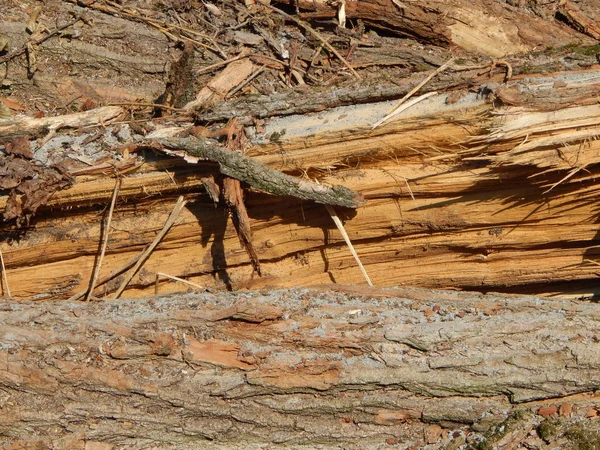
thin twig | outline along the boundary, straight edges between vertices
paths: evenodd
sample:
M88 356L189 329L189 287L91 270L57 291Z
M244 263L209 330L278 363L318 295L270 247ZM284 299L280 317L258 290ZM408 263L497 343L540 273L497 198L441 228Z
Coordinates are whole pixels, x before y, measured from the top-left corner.
M109 210L102 238L102 245L101 252L96 262L88 290L85 297L85 301L90 301L100 271L107 246L109 236L113 213L119 191L121 186L122 180L120 176L117 176Z
M105 105L106 106L117 106L140 107L149 107L158 108L175 111L186 111L181 108L172 107L165 105L156 103L144 102L113 102Z
M351 253L358 264L361 271L366 281L369 286L373 286L372 282L359 258L357 253L354 248L348 235L341 221L337 215L334 208L329 205L325 205L327 210L341 234L346 243L349 248Z
M238 86L228 93L225 99L228 99L232 97L251 82L259 75L263 72L266 66L267 65L263 65L254 72L247 78Z
M403 103L420 89L428 82L434 77L451 65L455 58L453 56L445 63L430 74L416 86L403 97L388 114L385 118L378 122L373 126L373 129L380 125L382 123L386 121L390 117L392 117L397 114L396 110L400 108Z
M172 211L160 232L156 236L151 244L140 254L134 267L125 278L115 293L115 298L119 298L126 287L148 258L155 248L173 225L186 203L183 196L180 196L177 201Z
M6 274L6 270L3 257L1 247L0 250L0 262L2 273L2 293L7 295L10 299L11 295Z
M159 283L161 277L164 278L180 282L191 286L196 288L200 290L204 290L205 288L204 287L197 284L181 278L163 273L161 272L157 272L156 274L155 285L155 295L158 295L158 291Z
M357 79L361 79L360 75L359 75L344 57L318 32L307 23L297 18L286 13L281 10L270 5L265 3L261 3L266 7L288 19L293 21L322 42L324 46L334 54L349 70Z

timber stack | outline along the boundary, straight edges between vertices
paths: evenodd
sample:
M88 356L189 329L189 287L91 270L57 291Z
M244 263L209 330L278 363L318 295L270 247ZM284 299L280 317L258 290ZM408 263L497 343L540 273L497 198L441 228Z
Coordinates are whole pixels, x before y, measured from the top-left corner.
M203 373L205 364L235 378L243 373L241 384L213 388L221 400L241 408L245 395L278 397L276 404L252 406L256 415L276 413L311 422L306 414L289 406L313 393L317 418L324 408L322 393L365 391L381 395L379 386L394 392L395 404L371 405L365 395L351 393L332 414L345 430L364 420L370 431L347 434L366 449L377 445L471 445L496 423L516 418L514 404L560 397L556 412L528 416L508 443L524 442L542 419L571 418L571 405L579 405L581 419L600 416L591 393L600 386L591 371L584 382L580 375L552 372L544 388L534 388L532 375L523 373L471 391L471 383L441 387L435 371L420 385L392 346L397 345L424 371L472 364L481 376L490 377L503 365L484 366L479 341L470 342L467 326L451 331L463 339L468 357L450 361L455 356L443 343L416 330L424 322L437 335L433 324L450 318L491 319L498 335L508 333L500 318L514 313L523 326L543 327L556 362L583 370L600 366L582 347L559 348L562 341L580 339L537 323L527 313L534 303L557 329L565 325L557 315L582 313L582 330L593 331L597 315L586 302L596 299L599 268L598 204L600 203L600 8L591 1L246 0L227 2L0 1L0 261L2 295L8 312L3 325L22 331L17 352L38 352L47 337L57 348L72 345L74 339L40 332L35 339L22 314L66 314L65 310L87 311L85 323L95 323L101 335L87 338L65 317L44 327L72 330L84 350L111 360L110 370L122 377L123 386L89 369L84 359L51 363L61 386L75 369L93 378L86 390L131 395L137 388L133 385L119 359L160 358L153 369L157 373L177 361ZM294 425L286 439L263 423L261 433L242 427L244 435L257 444L336 442L333 424L309 430ZM206 330L190 337L190 319L165 316L165 294L205 290L205 311L194 315ZM302 304L314 320L298 320L298 350L284 339L276 350L304 362L303 370L285 382L282 374L293 374L291 362L268 360L273 337L301 315ZM112 445L140 445L143 428L134 419L130 439L121 427L113 440L78 427L76 445L92 440ZM224 449L239 446L227 424L233 419L224 412L212 422L213 431L197 432L208 442L223 438ZM334 360L339 349L348 359L367 352L391 370L365 376L366 358L351 369ZM409 319L401 326L381 309L388 300ZM337 332L313 337L322 292L323 327ZM103 309L123 297L123 323ZM188 448L184 434L163 431L171 445ZM355 336L348 340L332 310L347 318ZM187 312L200 293L171 299ZM548 444L568 435L566 428L535 439ZM206 419L217 406L211 399L195 412ZM136 306L147 311L153 332L145 332ZM341 311L339 292L361 305ZM433 413L433 398L458 396ZM185 400L176 390L169 391L169 409ZM360 404L361 416L348 419L341 411ZM16 379L0 376L0 387L16 389ZM497 353L526 366L522 353ZM516 330L539 344L544 340L529 329ZM32 443L24 438L26 427L6 442ZM456 293L456 304L440 289L481 293ZM466 397L487 398L479 410ZM462 417L447 412L468 404ZM24 358L18 362L22 376L29 369ZM409 393L417 406L409 407L402 395ZM271 302L253 291L270 290ZM56 426L65 416L48 418Z

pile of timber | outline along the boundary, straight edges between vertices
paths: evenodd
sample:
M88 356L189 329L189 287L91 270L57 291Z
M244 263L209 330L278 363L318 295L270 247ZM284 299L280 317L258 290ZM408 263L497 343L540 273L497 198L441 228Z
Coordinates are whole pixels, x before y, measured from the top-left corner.
M412 0L190 2L85 0L0 2L0 323L0 444L4 448L295 448L599 448L598 307L592 302L572 300L597 296L600 141L600 11L591 2ZM511 296L528 292L551 298ZM427 288L477 291L448 293Z
M3 293L17 299L57 299L124 295L136 297L191 288L229 289L290 287L330 282L564 295L595 295L597 272L597 190L595 181L600 129L598 46L593 13L566 1L550 20L544 6L498 5L485 13L477 2L442 10L432 2L352 2L337 10L319 2L298 3L299 15L261 4L213 5L202 11L225 36L219 40L170 22L158 3L155 12L106 2L89 3L73 0L27 11L11 9L4 20L4 54L0 60L7 67L0 133L5 157L0 166L0 208L2 212ZM423 46L410 39L379 37L375 26L448 47ZM188 153L195 140L217 153L199 158ZM127 49L100 54L100 49L114 48L115 39L135 48L136 56L127 56ZM180 16L202 28L200 19L184 8ZM338 34L326 41L332 33L318 23L336 21ZM266 171L262 181L243 170L247 166ZM231 158L240 153L239 167L230 167L219 158ZM179 196L187 203L167 224ZM54 27L44 24L44 14L57 20ZM172 55L156 60L162 49L170 49ZM489 22L501 13L514 19ZM131 36L116 33L130 26ZM336 199L337 185L346 200ZM59 58L70 61L66 71Z

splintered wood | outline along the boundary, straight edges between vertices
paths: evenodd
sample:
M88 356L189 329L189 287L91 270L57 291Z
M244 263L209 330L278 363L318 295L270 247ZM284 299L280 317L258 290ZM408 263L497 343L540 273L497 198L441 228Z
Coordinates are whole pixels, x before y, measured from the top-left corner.
M183 288L179 280L208 289L284 287L325 283L364 283L580 296L597 293L598 234L597 221L600 119L597 29L598 10L565 0L561 5L457 0L447 7L436 1L363 0L334 6L324 1L288 1L203 4L197 10L153 1L147 10L112 3L72 0L50 7L22 9L7 1L3 5L0 64L12 63L2 82L0 133L0 196L3 293L17 299L58 299L113 296L136 297ZM117 175L121 180L108 238L101 233ZM335 19L342 25L333 32L314 19ZM173 206L182 195L177 218L173 223ZM178 281L158 283L161 277Z
M366 202L357 209L337 209L345 229L374 285L385 286L406 284L430 287L533 292L549 295L559 292L579 295L594 292L596 251L598 186L594 181L600 152L600 109L597 105L575 106L564 87L556 110L546 111L513 106L496 107L474 93L462 92L459 102L448 101L455 93L437 94L404 111L399 117L371 132L371 125L389 112L389 103L341 108L326 112L307 129L301 116L274 120L263 129L246 155L217 148L217 142L206 138L150 138L164 146L161 151L196 157L196 165L170 160L149 163L135 176L124 177L119 196L130 200L115 210L111 240L103 265L108 272L122 266L152 240L154 232L170 213L170 202L153 200L152 192L170 197L183 191L202 191L212 166L203 168L202 157L219 163L221 172L250 184L245 201L257 261L263 278L252 277L252 264L225 212L206 197L195 194L177 222L126 289L123 295L138 296L153 292L158 271L207 287L251 288L304 285L327 282L362 283L359 268L324 207L310 201L262 193L297 194L280 188L278 171L305 174L321 182L301 181L295 189L326 193L330 185L345 185L341 191L350 201L360 191ZM51 215L39 214L26 239L9 241L2 248L14 298L65 298L83 289L94 265L94 249L99 241L100 221L82 208L58 221ZM55 208L109 200L112 180L79 178L72 188L55 193L48 205ZM592 69L584 73L548 75L510 81L543 97L552 89L549 79L572 85L577 96L600 80L600 72ZM240 168L267 169L266 185L256 184L252 175L240 174ZM106 282L96 295L109 294L115 287ZM175 283L161 286L164 291L181 288ZM182 133L181 126L163 135Z

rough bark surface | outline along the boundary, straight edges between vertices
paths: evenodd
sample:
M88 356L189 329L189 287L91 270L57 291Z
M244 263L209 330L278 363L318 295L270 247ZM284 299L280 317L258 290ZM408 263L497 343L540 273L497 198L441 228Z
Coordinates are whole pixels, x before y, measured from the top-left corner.
M600 386L600 345L597 338L600 316L596 304L544 300L540 298L404 289L374 289L339 286L336 290L300 289L255 293L179 294L163 297L93 303L27 302L4 304L0 322L0 444L13 448L77 448L103 442L109 448L268 448L279 445L319 448L452 448L486 438L491 446L506 437L489 431L508 418L519 423L526 436L547 417L559 417L558 407L566 403L560 413L561 421L596 429L591 411L600 406L600 399L593 394Z

